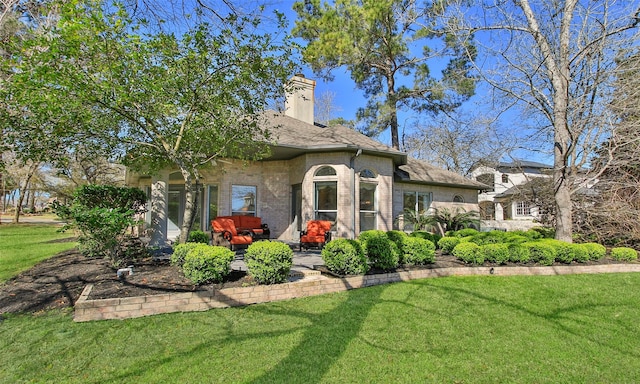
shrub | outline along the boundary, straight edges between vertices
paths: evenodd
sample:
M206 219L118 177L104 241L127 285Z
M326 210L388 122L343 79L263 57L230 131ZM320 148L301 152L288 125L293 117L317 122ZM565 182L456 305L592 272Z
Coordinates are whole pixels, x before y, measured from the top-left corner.
M187 252L184 259L183 268L183 272L187 278L195 284L200 284L212 282L219 282L230 273L231 267L231 263L234 259L235 253L227 248L219 246L211 246L206 244L194 243L197 244Z
M487 232L481 232L473 236L471 241L479 245L490 244L494 244L505 243L507 237L506 232L494 230Z
M262 241L251 243L245 252L244 259L248 270L248 274L254 278L259 284L274 284L286 282L288 278L293 261L293 252L288 245L280 242Z
M485 260L494 263L501 264L505 264L510 258L510 254L509 245L503 243L499 244L489 243L480 246L480 252Z
M405 241L402 250L404 263L410 265L422 265L435 262L435 245L431 241L416 237L408 237Z
M456 245L452 252L453 255L466 263L477 264L482 264L484 261L484 257L480 251L480 246L474 243L470 242L463 242Z
M421 238L432 242L437 245L438 242L442 236L438 234L431 233L426 231L414 231L408 236L413 237Z
M170 258L170 261L172 265L182 266L184 264L185 258L188 252L199 244L197 243L186 243L182 244L179 244L174 247L173 252Z
M350 239L337 239L331 241L325 245L321 252L322 258L327 268L332 272L342 275L364 274L369 270L368 262L361 245L359 241Z
M442 251L443 254L451 254L452 250L460 243L460 238L456 237L446 236L441 238L438 242L438 246Z
M592 243L586 243L580 244L587 254L589 260L593 260L596 261L602 259L606 254L606 247L600 244L590 242Z
M509 261L516 263L526 263L530 261L531 256L528 248L522 245L524 243L513 243L508 245L509 255Z
M525 242L532 240L524 235L515 233L506 233L504 237L504 242L510 244L521 244Z
M189 234L187 242L196 243L201 243L208 244L210 239L209 238L208 234L202 231L196 230L198 231L191 231Z
M571 244L571 247L574 248L574 261L581 263L582 263L586 262L590 260L590 255L587 248L586 246L585 248L585 244Z
M638 255L636 250L631 248L625 247L615 247L611 249L611 257L616 260L623 261L633 261L638 259Z
M546 242L542 241L532 241L523 243L522 246L526 247L529 251L531 261L536 262L543 265L552 265L555 260L556 256L556 251L554 246Z
M576 260L576 256L577 248L573 246L573 244L558 240L553 240L549 239L544 241L555 248L556 256L556 260L563 263L570 263Z
M539 239L543 238L548 239L553 239L555 236L555 230L554 228L546 227L535 227L526 232L529 236L536 236L530 238L534 239Z
M464 237L473 236L474 236L478 234L480 232L473 228L464 228L454 232L454 236L462 238Z
M399 260L398 261L399 265L404 263L403 255L404 257L404 250L403 252L404 243L408 236L405 232L393 230L386 232L388 239L394 243L395 243L398 253Z
M359 238L364 249L366 255L373 268L383 269L383 270L396 268L399 262L398 247L390 240L385 232L378 230L370 230L360 233Z

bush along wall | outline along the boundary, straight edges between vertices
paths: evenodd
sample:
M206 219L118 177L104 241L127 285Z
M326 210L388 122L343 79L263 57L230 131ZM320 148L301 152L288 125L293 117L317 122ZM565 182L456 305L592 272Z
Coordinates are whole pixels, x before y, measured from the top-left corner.
M185 276L195 284L213 283L222 281L231 271L231 263L235 256L234 252L225 247L208 245L199 243L191 243L196 245L190 247L186 253L182 266Z
M247 266L248 274L254 278L260 284L273 284L282 283L287 282L293 261L293 252L288 245L280 242L262 241L251 243L245 252L244 259Z
M396 268L399 262L399 251L397 245L391 241L385 232L380 230L370 230L368 231L361 232L358 238L363 246L365 254L369 261L372 268L386 270Z
M365 274L369 269L368 260L359 241L350 239L335 239L326 244L321 253L322 258L327 269L332 272L339 275L354 275Z

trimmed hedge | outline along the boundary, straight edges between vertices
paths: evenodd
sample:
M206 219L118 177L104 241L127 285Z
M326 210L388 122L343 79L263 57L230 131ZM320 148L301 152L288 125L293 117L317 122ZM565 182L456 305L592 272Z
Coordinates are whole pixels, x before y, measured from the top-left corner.
M202 231L197 230L195 231L191 231L189 234L187 242L208 244L210 240L208 234Z
M190 243L179 244L174 247L173 252L170 258L170 263L173 265L181 266L184 264L185 258L188 252L200 243L196 243L192 242Z
M522 246L528 248L531 262L536 262L542 265L552 265L556 258L557 252L555 246L545 241L530 241L522 244Z
M508 245L509 255L509 261L515 263L526 263L530 261L531 257L530 253L528 248L522 245L524 243L513 243Z
M408 265L423 265L433 263L435 262L435 246L433 242L417 237L407 237L404 242L402 251L404 263Z
M480 246L474 243L470 242L462 242L455 246L456 247L452 250L452 254L459 259L469 264L482 264L484 261L484 255L480 251Z
M625 247L615 247L611 249L611 257L616 260L623 261L634 261L638 259L638 254L636 250L631 248Z
M589 259L595 261L599 260L605 257L606 253L606 247L600 244L596 243L584 243L580 244L587 254Z
M184 258L183 269L185 276L195 284L200 284L212 282L219 282L231 272L231 263L234 259L235 253L227 248L219 246L211 246L206 244L194 243L196 245L189 250Z
M321 255L325 265L331 272L342 275L353 275L364 274L369 270L368 260L359 241L350 239L337 239L331 241L325 245L321 252Z
M388 231L387 230L386 234L390 241L392 241L396 245L398 252L398 264L405 264L404 257L404 252L403 250L405 241L410 237L404 232L396 230Z
M366 255L373 268L383 269L383 270L396 268L398 266L399 258L399 251L397 245L391 241L385 232L380 230L370 230L360 233L358 239L360 240Z
M409 234L410 237L415 237L420 238L431 241L432 242L433 242L436 246L438 242L442 237L441 235L432 233L425 231L415 231Z
M248 270L248 274L254 278L259 284L274 284L287 282L293 261L293 251L287 244L279 242L265 241L258 241L251 244L246 250L244 258Z
M441 249L443 254L451 254L452 250L460 243L460 238L456 237L448 236L444 236L446 237L443 237L439 240L437 245Z
M500 243L490 243L481 245L479 251L482 255L484 259L489 262L500 264L505 264L510 258L510 250L508 244Z

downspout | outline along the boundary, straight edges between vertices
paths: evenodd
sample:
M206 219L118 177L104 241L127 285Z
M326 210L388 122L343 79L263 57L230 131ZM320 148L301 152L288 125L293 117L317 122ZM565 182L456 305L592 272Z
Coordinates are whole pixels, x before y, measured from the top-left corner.
M351 188L352 196L351 208L352 218L351 238L354 239L356 238L356 189L355 166L355 159L362 154L362 150L360 147L356 152L350 159L351 184L352 184Z

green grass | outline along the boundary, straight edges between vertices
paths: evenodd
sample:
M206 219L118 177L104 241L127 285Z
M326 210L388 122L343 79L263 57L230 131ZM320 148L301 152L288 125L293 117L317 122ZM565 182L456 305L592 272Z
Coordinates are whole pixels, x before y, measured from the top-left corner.
M56 240L68 238L73 235L69 233L57 233L60 226L54 225L2 224L0 227L0 284L21 272L30 268L37 263L53 256L58 253L72 248L76 246L76 242L56 242Z
M302 299L197 313L172 314L120 321L73 323L69 312L49 312L39 316L9 314L0 324L0 382L105 383L431 383L640 383L640 274L604 274L596 275L499 277L495 276L453 277L412 281Z

